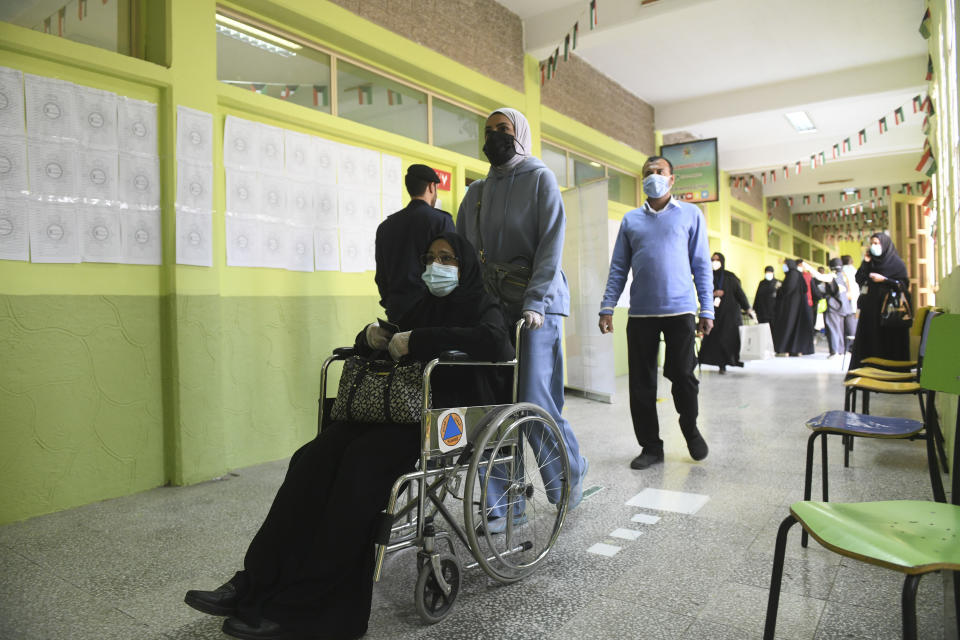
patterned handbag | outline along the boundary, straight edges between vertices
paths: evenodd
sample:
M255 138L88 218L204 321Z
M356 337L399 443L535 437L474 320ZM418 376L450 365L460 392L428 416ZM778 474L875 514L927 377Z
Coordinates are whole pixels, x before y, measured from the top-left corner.
M887 328L908 328L912 326L913 320L912 310L905 294L898 289L894 289L885 294L881 307L880 326Z
M331 419L340 421L407 424L421 422L423 396L422 364L418 362L397 362L371 359L353 355L345 361L336 398L331 411Z

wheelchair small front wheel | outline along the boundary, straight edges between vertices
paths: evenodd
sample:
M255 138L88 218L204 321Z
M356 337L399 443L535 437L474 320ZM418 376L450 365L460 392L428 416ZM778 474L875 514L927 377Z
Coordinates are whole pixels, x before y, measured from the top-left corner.
M434 624L441 621L448 615L454 604L460 589L462 571L458 560L453 554L442 554L439 558L441 573L444 580L450 588L449 593L444 593L434 572L433 563L428 560L421 564L415 590L415 608L422 621L428 624Z

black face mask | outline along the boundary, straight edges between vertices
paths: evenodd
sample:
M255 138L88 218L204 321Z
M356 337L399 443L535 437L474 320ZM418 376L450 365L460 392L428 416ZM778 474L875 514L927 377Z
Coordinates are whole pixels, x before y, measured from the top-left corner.
M483 150L488 159L493 166L500 166L506 163L513 158L517 154L514 142L515 138L511 135L500 131L493 130L487 135Z

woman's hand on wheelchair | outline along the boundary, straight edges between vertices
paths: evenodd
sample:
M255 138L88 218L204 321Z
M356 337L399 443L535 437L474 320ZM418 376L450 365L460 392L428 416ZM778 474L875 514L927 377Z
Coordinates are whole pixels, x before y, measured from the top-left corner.
M410 331L394 333L388 344L388 350L390 355L395 361L409 354L409 347Z
M530 330L534 330L538 329L543 325L544 317L540 313L530 310L524 310L522 313L522 317L524 321L524 327Z
M365 338L369 347L375 350L382 350L387 349L392 333L381 327L375 322L370 324L366 327Z

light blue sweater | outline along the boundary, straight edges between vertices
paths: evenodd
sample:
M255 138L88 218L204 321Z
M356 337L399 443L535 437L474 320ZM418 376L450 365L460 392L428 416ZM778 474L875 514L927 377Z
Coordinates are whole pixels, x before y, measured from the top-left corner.
M627 213L621 223L615 245L600 314L611 314L624 288L629 270L633 271L629 315L634 316L661 316L697 313L698 298L701 318L714 319L713 282L704 216L695 205L671 199L661 212L653 212L648 203Z
M553 173L536 157L528 157L514 168L507 170L491 169L486 179L472 182L459 208L456 224L457 232L464 236L479 250L477 201L482 190L482 206L479 213L480 229L483 233L483 248L487 262L518 262L518 258L532 269L531 278L525 293L522 308L544 314L569 315L569 290L561 265L564 238L565 216L561 194Z

